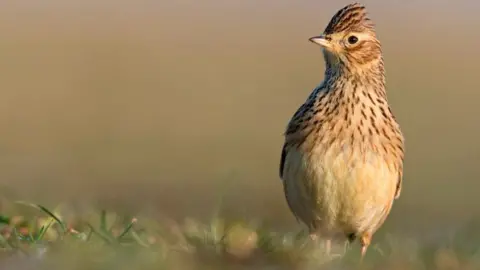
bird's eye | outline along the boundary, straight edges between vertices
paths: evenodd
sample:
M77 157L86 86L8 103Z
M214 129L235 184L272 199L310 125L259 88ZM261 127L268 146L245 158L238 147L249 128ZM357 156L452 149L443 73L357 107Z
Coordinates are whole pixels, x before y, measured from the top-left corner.
M353 45L354 44L358 42L358 38L356 36L352 35L353 36L348 37L348 43Z

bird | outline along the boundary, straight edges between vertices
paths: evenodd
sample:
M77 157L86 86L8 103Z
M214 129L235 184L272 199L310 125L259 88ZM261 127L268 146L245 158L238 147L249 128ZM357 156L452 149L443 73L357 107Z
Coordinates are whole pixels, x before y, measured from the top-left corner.
M305 224L313 241L318 241L319 237L324 238L326 254L330 254L332 241L339 239L351 243L358 240L361 246L361 257L362 261L372 240L372 236L383 224L390 213L394 201L399 198L402 188L405 138L387 100L384 62L381 44L377 37L375 27L364 5L354 2L337 11L332 18L321 35L308 39L321 47L325 64L324 80L314 88L306 100L297 110L291 118L286 127L279 169L280 177L283 183L283 189L288 207L299 222Z

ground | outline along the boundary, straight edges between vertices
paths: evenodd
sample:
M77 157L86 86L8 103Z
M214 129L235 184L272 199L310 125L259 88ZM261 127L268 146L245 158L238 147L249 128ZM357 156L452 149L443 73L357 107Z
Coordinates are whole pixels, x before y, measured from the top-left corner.
M167 269L310 269L452 269L480 269L480 254L476 238L475 226L471 226L468 232L460 232L448 241L439 241L435 243L420 243L415 240L390 235L373 244L364 262L359 262L359 249L357 245L346 247L344 254L327 256L321 246L314 246L307 235L300 228L295 232L282 232L263 226L259 220L227 220L215 215L206 222L187 218L181 221L176 221L165 218L137 216L124 216L102 210L90 209L80 214L68 214L68 207L62 206L50 209L40 205L24 202L12 202L8 212L1 216L1 232L0 243L2 247L0 263L0 269L66 269Z

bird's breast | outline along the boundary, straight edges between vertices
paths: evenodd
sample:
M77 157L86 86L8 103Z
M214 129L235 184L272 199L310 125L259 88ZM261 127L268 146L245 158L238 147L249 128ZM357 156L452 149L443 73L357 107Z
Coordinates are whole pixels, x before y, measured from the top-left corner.
M318 193L317 199L318 207L324 211L326 215L337 222L349 224L359 222L358 226L365 226L360 223L367 224L382 212L387 205L393 200L398 173L385 155L372 148L360 144L354 145L337 143L329 146L319 145L313 149L308 161L311 167L312 179Z
M289 165L286 169L287 182L294 179L295 183L290 183L291 191L301 193L296 196L308 201L315 216L322 221L322 226L329 230L333 228L347 230L361 231L378 222L389 211L394 195L396 182L398 175L394 167L383 154L367 146L337 142L330 145L317 144L307 152L299 148L291 150L287 158Z

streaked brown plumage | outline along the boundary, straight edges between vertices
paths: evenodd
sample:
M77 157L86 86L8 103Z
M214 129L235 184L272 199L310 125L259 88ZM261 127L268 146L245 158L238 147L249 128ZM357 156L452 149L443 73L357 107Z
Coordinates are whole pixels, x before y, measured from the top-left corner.
M332 239L339 236L346 237L351 241L357 238L361 241L363 258L373 235L383 223L390 212L394 199L398 198L401 192L404 151L404 138L388 104L385 88L384 66L380 42L377 39L373 23L368 17L364 6L356 3L345 6L335 14L321 36L310 38L311 41L322 46L326 65L324 81L312 92L306 101L296 112L287 126L280 164L280 175L283 181L286 199L291 210L298 220L306 224L312 236L320 235L326 239L328 251Z

